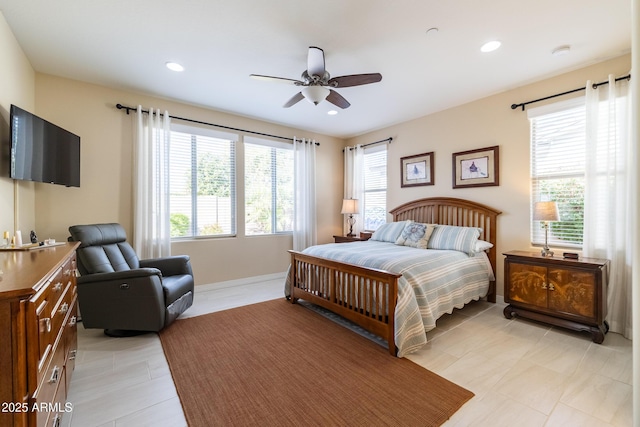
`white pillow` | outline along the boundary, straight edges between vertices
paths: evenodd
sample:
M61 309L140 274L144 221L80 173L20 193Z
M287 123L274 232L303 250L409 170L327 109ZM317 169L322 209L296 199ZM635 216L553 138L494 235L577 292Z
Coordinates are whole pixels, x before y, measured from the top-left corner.
M482 240L478 239L476 243L474 248L474 252L482 252L488 250L494 246L489 242Z

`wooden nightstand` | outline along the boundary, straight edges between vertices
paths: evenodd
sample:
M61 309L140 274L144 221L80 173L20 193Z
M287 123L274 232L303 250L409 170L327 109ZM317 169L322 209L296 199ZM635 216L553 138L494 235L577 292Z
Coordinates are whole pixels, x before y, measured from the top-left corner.
M609 260L591 258L567 259L559 257L544 257L537 253L521 251L512 251L504 254L506 258L504 264L504 300L509 304L504 310L505 318L511 318L515 315L578 331L590 332L595 343L602 343L610 327L605 320L607 305L607 275Z
M358 241L365 241L369 239L369 237L365 238L363 238L356 236L348 236L334 235L333 238L334 236L335 243L344 243Z

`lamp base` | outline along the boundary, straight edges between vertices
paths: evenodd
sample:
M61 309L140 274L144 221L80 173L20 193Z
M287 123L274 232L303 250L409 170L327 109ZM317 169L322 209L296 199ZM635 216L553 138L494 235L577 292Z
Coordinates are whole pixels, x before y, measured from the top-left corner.
M554 252L547 247L546 247L541 250L541 255L544 257L552 257L554 256Z
M355 235L355 233L353 233L353 227L356 221L352 214L350 214L347 223L348 221L348 223L350 227L349 232L347 235L347 237L354 237Z

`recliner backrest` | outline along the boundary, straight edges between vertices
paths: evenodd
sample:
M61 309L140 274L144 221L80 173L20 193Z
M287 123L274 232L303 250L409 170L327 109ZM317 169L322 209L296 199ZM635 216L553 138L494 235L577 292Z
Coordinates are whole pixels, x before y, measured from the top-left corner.
M126 232L120 224L114 223L106 224L78 225L68 227L71 235L70 240L82 242L77 251L78 257L78 265L81 275L110 272L135 269L140 267L138 256L126 240Z

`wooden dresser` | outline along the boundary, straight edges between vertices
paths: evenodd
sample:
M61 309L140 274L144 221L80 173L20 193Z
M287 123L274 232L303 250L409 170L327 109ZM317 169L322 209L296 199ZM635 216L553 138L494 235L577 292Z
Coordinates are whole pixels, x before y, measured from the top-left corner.
M504 310L505 317L511 318L515 315L574 330L590 332L595 343L602 343L609 328L606 321L607 295L608 260L590 258L568 259L557 257L544 257L537 253L521 251L512 251L505 254L504 268L505 272L504 299L509 304Z
M66 402L67 391L73 370L77 348L77 319L76 262L75 251L79 243L67 243L62 245L23 251L0 251L0 267L2 271L0 285L0 426L5 427L31 426L36 427L56 427L60 424L63 414L72 410L72 405Z

